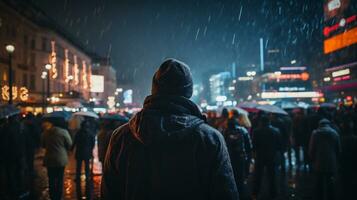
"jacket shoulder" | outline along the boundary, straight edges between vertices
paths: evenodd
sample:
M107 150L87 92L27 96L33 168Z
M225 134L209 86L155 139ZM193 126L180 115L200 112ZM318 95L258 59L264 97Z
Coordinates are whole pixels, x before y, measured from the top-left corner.
M114 130L112 136L110 138L110 143L117 143L123 135L128 134L130 132L129 125L128 123L127 123L123 125Z
M205 123L202 123L195 129L199 134L202 139L207 142L215 144L220 143L224 143L224 138L222 134L216 129Z

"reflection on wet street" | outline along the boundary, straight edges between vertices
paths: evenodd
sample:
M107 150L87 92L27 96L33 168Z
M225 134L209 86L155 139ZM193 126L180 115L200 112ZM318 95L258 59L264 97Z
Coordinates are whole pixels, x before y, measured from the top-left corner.
M312 174L308 169L302 167L298 169L294 159L290 167L286 160L286 173L279 169L277 181L278 181L278 199L285 200L287 199L292 200L308 200L313 199L313 178ZM76 163L73 154L70 155L70 162L66 168L65 172L64 189L64 200L85 199L91 199L95 200L100 198L101 168L101 164L98 160L96 147L94 150L93 171L92 177L87 181L83 170L80 182L76 182L75 177L75 168ZM47 173L42 164L43 152L38 152L35 163L37 174L35 181L34 187L36 199L45 200L49 199L47 180ZM246 183L247 193L243 196L250 196L251 192L252 178L252 174ZM267 184L263 184L261 194L257 199L266 199L266 195L268 190ZM294 158L294 152L292 157Z
M93 200L100 199L100 194L101 172L101 164L98 159L97 152L97 148L95 148L93 152L94 158L92 163L93 169L92 177L87 180L84 174L84 170L83 168L81 180L77 182L75 173L76 169L76 161L74 157L74 154L70 154L70 160L65 170L64 187L64 200L85 199L89 199ZM37 174L34 187L35 198L41 200L45 200L49 199L49 194L47 182L47 173L46 169L42 164L43 152L38 152L35 163Z

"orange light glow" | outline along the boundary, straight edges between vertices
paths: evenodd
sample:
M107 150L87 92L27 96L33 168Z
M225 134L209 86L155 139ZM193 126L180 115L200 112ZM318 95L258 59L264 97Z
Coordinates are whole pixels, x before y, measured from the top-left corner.
M354 28L343 33L330 38L325 40L324 43L324 53L327 54L340 49L351 45L357 43L357 27Z

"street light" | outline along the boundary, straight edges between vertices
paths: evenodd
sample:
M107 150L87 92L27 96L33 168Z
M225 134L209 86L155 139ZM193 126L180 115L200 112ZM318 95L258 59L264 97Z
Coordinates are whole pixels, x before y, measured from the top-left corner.
M42 112L44 113L46 103L45 92L45 80L47 77L47 73L46 71L42 71L41 77L42 81Z
M13 78L12 71L12 55L15 50L15 47L12 45L6 45L6 51L8 52L9 58L8 62L9 68L8 67L9 84L9 99L8 104L10 104L10 106L13 102L13 97L12 84L13 86L12 79Z
M50 98L50 71L52 67L52 66L51 64L47 64L46 63L45 68L47 71L47 99Z

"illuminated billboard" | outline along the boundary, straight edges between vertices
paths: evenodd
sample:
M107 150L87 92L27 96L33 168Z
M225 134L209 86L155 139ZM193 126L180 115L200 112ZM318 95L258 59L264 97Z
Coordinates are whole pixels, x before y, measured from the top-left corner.
M357 12L355 6L353 6L350 0L324 0L324 15L325 25L323 31L325 37L324 44L324 54L329 54L353 45L357 44Z
M104 76L100 75L91 75L91 84L90 91L94 93L100 93L104 92Z
M344 12L348 7L350 3L350 0L325 0L324 7L324 17L325 21L335 17L339 17L343 16Z

